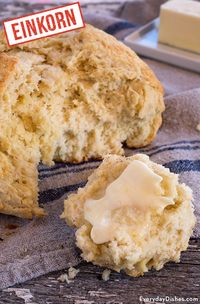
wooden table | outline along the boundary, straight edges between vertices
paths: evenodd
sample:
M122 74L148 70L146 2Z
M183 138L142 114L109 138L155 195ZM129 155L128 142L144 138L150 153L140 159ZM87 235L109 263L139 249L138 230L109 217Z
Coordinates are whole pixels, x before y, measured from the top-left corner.
M199 297L200 303L200 239L198 238L191 239L189 248L186 252L182 253L180 264L168 263L160 272L152 271L139 278L132 278L122 273L120 274L112 272L109 281L104 282L101 277L103 269L84 262L77 267L81 270L74 281L69 284L65 283L61 283L56 279L65 271L56 272L34 279L23 284L17 285L0 293L0 304L4 304L11 303L16 304L20 303L33 304L69 304L96 304L100 303L115 304L153 303L143 299L152 297L156 298L157 296L164 297L168 296L173 297L195 298ZM5 1L0 0L0 20L25 14L26 11L37 11L50 6L48 5L35 4L24 2ZM113 15L118 10L122 1L105 1L101 4L99 0L94 0L95 4L91 1L83 0L82 3L84 10L93 11L100 11L105 10ZM156 302L158 303L175 303L170 301ZM194 300L188 303L199 303ZM187 303L183 301L175 302L176 303ZM56 3L52 1L52 7Z
M80 271L74 281L69 284L65 283L60 283L57 279L64 271L57 272L49 274L16 286L9 292L9 288L1 293L0 298L0 303L3 304L11 303L16 304L22 303L31 304L109 304L122 304L151 303L149 302L140 301L140 297L147 298L161 296L159 297L171 296L190 298L199 298L200 303L200 239L191 239L189 248L186 252L182 253L181 261L179 264L169 263L160 271L152 271L139 278L132 278L124 274L119 274L115 272L111 272L110 281L104 282L101 277L103 269L90 264L84 263L78 266ZM194 300L188 303L198 303ZM162 303L174 303L166 301ZM187 303L180 301L175 303ZM32 294L32 298L28 299Z

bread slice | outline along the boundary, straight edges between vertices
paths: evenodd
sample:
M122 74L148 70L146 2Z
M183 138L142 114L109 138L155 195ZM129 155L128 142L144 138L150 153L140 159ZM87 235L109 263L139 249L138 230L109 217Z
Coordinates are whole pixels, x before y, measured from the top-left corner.
M148 66L132 51L114 38L99 30L87 25L85 29L35 41L10 48L7 46L4 34L0 33L0 100L1 104L0 113L0 138L5 137L13 147L10 157L32 162L36 167L40 160L45 164L50 165L57 160L65 162L79 162L93 158L101 158L109 153L123 154L123 142L130 147L143 147L153 140L161 123L161 115L164 109L162 86ZM5 208L0 208L0 212L7 213L5 202L1 201ZM10 186L10 180L2 176L2 181ZM20 200L20 208L26 208L27 201L24 205ZM23 155L19 155L18 146L23 150ZM13 214L18 215L17 209L13 209ZM32 206L30 196L28 206ZM7 151L1 151L6 155ZM31 200L36 202L35 197ZM33 182L37 184L37 179Z
M178 176L172 173L166 168L151 161L147 155L137 154L130 157L114 156L114 155L106 157L101 165L93 173L89 178L88 182L84 188L80 188L76 194L71 194L65 202L64 211L61 217L66 219L68 225L77 227L76 236L77 245L82 251L82 256L86 261L118 271L123 270L128 274L132 276L138 276L142 275L152 267L158 270L162 268L166 262L171 261L179 262L181 251L186 250L193 229L195 224L195 219L192 202L192 192L190 188L184 184L179 183ZM86 220L84 207L87 200L97 203L99 199L103 197L108 186L119 177L128 165L134 160L138 160L148 166L153 172L162 177L161 186L163 198L166 198L170 203L163 207L162 211L157 211L154 207L154 202L152 201L148 209L141 207L140 211L130 205L120 207L111 213L112 218L112 222L115 227L113 238L101 244L94 242L91 233L93 226ZM133 189L135 184L133 179L132 183Z

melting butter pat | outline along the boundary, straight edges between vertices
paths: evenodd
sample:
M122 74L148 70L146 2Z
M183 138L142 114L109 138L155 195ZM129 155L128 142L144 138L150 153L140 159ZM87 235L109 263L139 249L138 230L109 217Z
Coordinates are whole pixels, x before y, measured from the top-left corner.
M196 1L190 0L170 0L161 6L160 20L159 37L159 42L183 49L192 51L200 54L200 3Z
M95 200L91 199L86 201L84 208L84 218L92 225L91 236L92 240L97 244L101 244L112 240L119 223L115 223L113 213L116 209L127 207L134 208L137 213L137 211L146 212L152 208L159 212L161 212L168 205L173 203L173 199L165 196L161 187L162 177L153 172L154 171L143 162L138 160L133 160L125 169L120 176L107 187L104 195L101 199Z

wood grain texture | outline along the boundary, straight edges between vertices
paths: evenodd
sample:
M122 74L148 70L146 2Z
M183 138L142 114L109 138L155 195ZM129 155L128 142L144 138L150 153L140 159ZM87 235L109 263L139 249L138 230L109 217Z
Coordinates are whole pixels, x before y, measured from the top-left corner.
M110 281L104 282L101 277L103 269L84 262L79 265L80 272L77 276L74 281L69 284L65 283L60 283L57 279L64 271L52 273L16 286L14 286L15 291L9 292L7 290L2 292L0 296L0 304L19 304L19 303L34 304L101 304L105 303L110 304L126 304L145 303L139 300L140 296L146 297L169 296L174 296L187 298L190 297L195 298L199 297L200 303L200 239L191 239L189 247L187 251L182 253L181 262L177 264L173 263L168 263L161 271L152 271L139 278L132 278L122 273L111 272ZM24 300L16 295L16 290L27 289L34 298ZM191 301L188 303L197 303L199 302ZM177 303L184 303L182 300Z

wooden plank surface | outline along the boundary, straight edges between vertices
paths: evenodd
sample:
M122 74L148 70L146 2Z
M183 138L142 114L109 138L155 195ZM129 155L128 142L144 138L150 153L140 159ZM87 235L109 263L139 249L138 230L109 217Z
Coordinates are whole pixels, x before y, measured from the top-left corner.
M78 266L80 272L71 284L64 283L60 283L57 279L64 271L49 274L16 286L12 291L7 290L2 292L0 298L0 303L5 304L18 304L22 303L31 304L101 304L105 303L110 304L126 304L145 303L144 301L140 301L140 297L147 298L161 296L159 297L171 296L169 297L199 298L200 303L200 239L191 239L189 247L187 251L182 253L181 262L177 264L173 263L168 263L161 271L151 271L139 278L133 278L121 273L112 272L109 281L105 282L101 277L103 269L90 264L84 263ZM194 300L187 303L199 303ZM176 303L186 303L183 300ZM164 303L170 303L166 301Z

